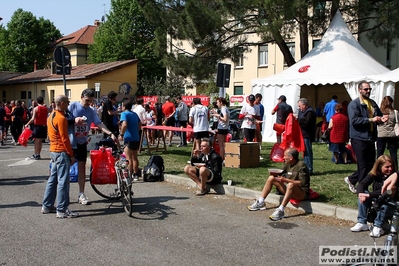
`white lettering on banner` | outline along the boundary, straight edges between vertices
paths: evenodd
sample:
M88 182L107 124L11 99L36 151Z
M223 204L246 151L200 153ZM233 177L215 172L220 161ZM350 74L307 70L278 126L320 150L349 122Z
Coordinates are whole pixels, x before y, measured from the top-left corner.
M199 95L196 95L192 96L182 96L182 100L188 105L190 105L192 102L194 98L200 98L201 102L201 104L205 106L209 106L210 101L210 97L208 96Z
M335 264L344 264L367 263L377 263L375 264L384 263L393 264L397 265L397 247L395 246L391 247L389 250L385 250L384 246L319 246L319 264L326 264L330 265Z
M158 102L158 96L140 96L136 98L139 99L143 99L144 103L146 104L147 102L151 102L149 103L153 104Z
M229 100L231 105L234 106L243 106L245 103L245 99L248 97L245 95L234 95L230 96Z

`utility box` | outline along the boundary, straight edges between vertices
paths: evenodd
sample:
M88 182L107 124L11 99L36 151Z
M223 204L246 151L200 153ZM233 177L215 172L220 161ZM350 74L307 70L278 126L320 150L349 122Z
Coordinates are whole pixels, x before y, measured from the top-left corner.
M236 168L242 168L257 167L259 166L260 152L259 143L257 142L226 142L225 145L225 167Z

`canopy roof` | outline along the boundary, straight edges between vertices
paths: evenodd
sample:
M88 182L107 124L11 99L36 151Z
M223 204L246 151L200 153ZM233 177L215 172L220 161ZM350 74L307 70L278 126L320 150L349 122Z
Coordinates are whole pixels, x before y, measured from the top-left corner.
M377 82L377 81L388 82L398 82L399 80L399 68L396 69L379 75L370 75L368 78L368 80L371 80Z
M356 82L366 79L370 75L376 75L388 72L389 70L374 59L365 51L353 36L346 25L339 10L324 35L319 44L298 62L282 72L267 78L252 80L253 85L273 86L278 85L309 85L328 84Z

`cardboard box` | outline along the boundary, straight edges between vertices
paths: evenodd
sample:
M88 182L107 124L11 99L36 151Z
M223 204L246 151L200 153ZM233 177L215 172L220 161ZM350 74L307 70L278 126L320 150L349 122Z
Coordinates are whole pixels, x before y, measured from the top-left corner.
M259 161L260 151L258 142L246 142L248 143L240 142L225 142L225 167L238 168L259 167Z

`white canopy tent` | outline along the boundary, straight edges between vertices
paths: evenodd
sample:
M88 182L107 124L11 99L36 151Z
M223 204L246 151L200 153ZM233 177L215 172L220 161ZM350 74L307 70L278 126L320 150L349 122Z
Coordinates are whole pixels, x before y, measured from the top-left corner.
M263 141L270 142L276 141L275 133L272 128L275 121L275 117L270 115L270 110L276 105L279 95L283 95L287 96L287 103L293 107L294 111L297 110L297 102L301 94L301 86L305 85L309 86L314 85L343 84L352 100L358 96L357 85L358 81L367 80L371 81L373 90L371 96L378 104L384 95L394 95L394 84L391 82L386 83L379 81L375 83L369 77L389 72L389 69L383 66L370 56L361 46L353 36L346 25L339 10L318 45L299 61L287 69L271 77L252 80L252 93L260 93L264 96L262 103L265 107L265 114L263 128Z

